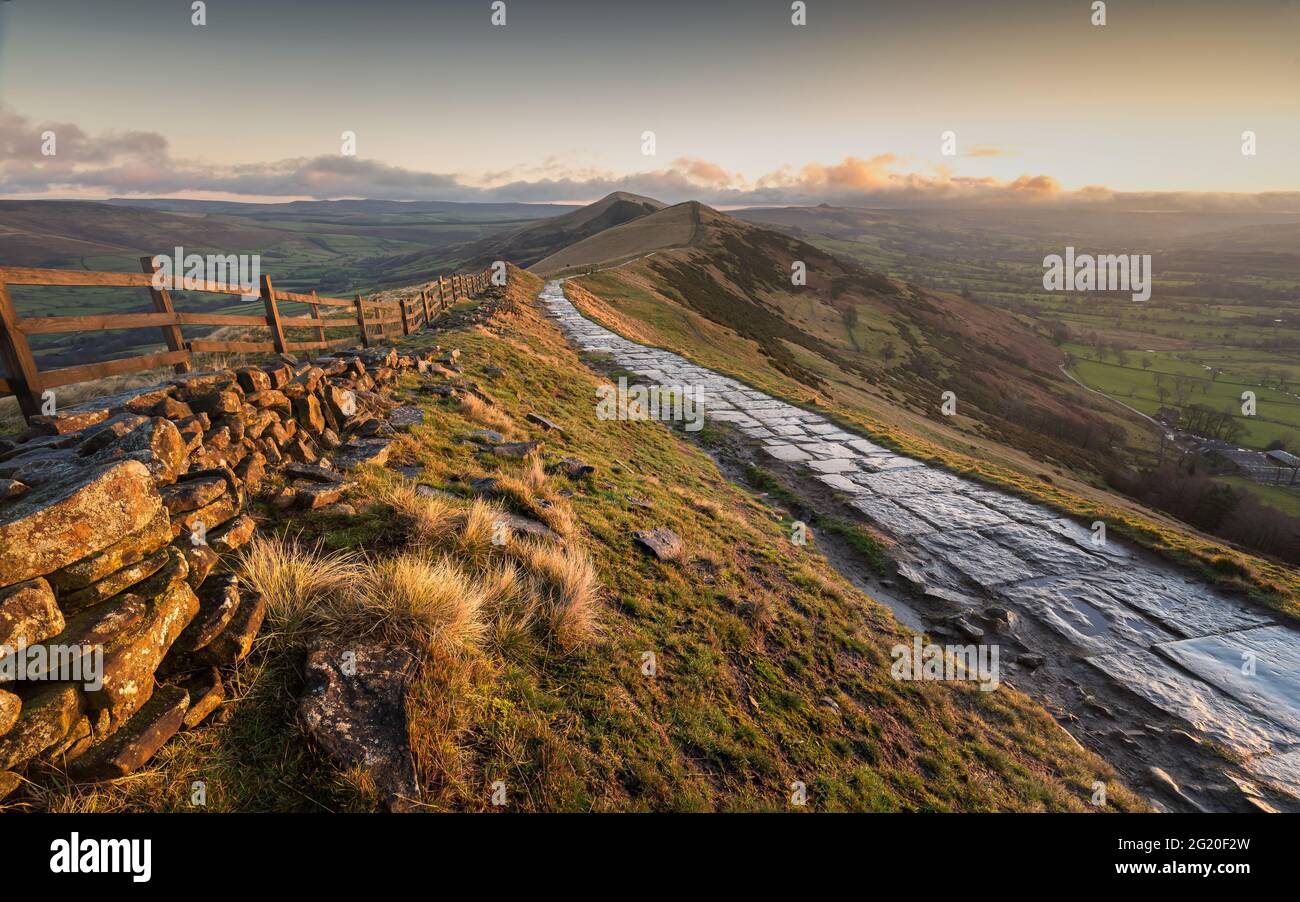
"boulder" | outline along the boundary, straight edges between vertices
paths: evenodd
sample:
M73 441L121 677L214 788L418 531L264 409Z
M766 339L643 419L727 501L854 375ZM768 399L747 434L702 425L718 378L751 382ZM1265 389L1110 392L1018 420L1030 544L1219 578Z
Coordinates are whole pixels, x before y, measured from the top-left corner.
M659 561L674 561L680 559L684 551L684 545L681 539L673 532L663 526L652 530L634 532L632 536L634 543L653 554Z
M36 488L0 509L0 584L12 584L53 572L107 548L125 535L142 529L157 516L162 504L149 471L140 461L125 460L112 463L86 466L73 478Z
M195 544L183 538L181 546L188 568L187 581L192 589L197 590L203 584L210 573L220 561L220 554L208 543Z
M496 456L517 459L525 458L543 445L542 441L528 441L499 444L491 446L487 449Z
M334 462L340 470L351 470L366 463L382 467L387 461L393 443L391 439L380 438L368 439L353 439L340 446L334 456Z
M341 769L364 768L390 809L403 810L413 807L419 792L408 736L405 697L419 662L414 647L388 646L379 643L320 639L307 655L305 691L299 703L299 715L309 734L335 761Z

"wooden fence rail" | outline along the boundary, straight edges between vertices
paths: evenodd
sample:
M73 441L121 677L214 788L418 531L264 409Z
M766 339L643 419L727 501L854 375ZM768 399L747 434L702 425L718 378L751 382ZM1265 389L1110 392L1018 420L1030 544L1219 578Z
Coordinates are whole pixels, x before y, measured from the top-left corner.
M26 419L40 413L43 392L61 386L168 366L180 374L192 370L194 353L290 353L370 344L425 328L460 298L470 298L490 285L488 272L437 278L435 297L432 283L415 298L399 301L383 301L358 295L349 300L278 290L269 275L261 275L260 293L265 315L176 312L172 303L170 286L155 288L153 257L142 257L140 273L97 272L0 266L0 396L15 395ZM31 335L159 327L168 350L77 366L41 371L27 341ZM8 290L10 285L69 287L132 287L149 289L155 312L19 317ZM258 327L270 330L270 341L184 339L184 326ZM219 282L180 282L183 291L252 298L243 288ZM279 306L286 301L308 306L310 316L283 315ZM314 330L314 341L291 340L285 331L289 328ZM330 339L326 334L326 328L347 328L352 334Z

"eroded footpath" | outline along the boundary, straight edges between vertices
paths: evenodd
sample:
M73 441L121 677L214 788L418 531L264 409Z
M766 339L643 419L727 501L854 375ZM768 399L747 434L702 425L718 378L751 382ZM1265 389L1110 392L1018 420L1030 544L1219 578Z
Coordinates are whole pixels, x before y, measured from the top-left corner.
M1130 775L1138 773L1162 807L1196 810L1300 809L1300 632L1247 600L1235 598L1127 543L1113 539L1099 546L1084 523L891 451L843 430L821 415L790 405L667 351L637 344L585 318L564 295L561 281L552 281L541 291L540 302L580 351L607 355L618 366L663 386L690 386L703 393L707 420L729 424L757 445L769 460L801 471L896 541L896 574L929 611L946 611L945 622L967 641L996 642L1021 651L1012 664L1014 684L1042 700L1067 729Z

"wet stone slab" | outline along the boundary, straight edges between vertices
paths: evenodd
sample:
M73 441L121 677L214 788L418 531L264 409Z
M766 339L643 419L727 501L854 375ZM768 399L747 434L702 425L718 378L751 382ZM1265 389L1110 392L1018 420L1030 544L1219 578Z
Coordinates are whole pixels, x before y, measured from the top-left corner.
M1160 645L1156 651L1266 717L1300 735L1300 638L1290 629L1275 625L1215 636L1208 636Z
M811 459L811 455L792 444L780 444L778 445L768 445L764 447L764 451L773 458L786 462L794 462L807 461Z
M1055 631L1084 654L1096 655L1130 649L1135 652L1174 638L1167 630L1123 604L1103 588L1084 577L1067 576L1028 585L1019 585L1005 590L1005 597L1032 611L1036 618Z
M1105 558L1090 554L1074 544L1047 530L1025 524L1004 521L1004 524L982 530L985 535L1007 548L1041 572L1056 575L1093 571L1107 566L1109 562Z
M1270 784L1281 792L1296 798L1300 798L1300 750L1280 754L1254 757L1245 762L1245 768L1249 773Z
M1052 517L1041 522L1044 527L1073 542L1082 548L1104 554L1109 557L1124 560L1133 556L1114 542L1097 543L1096 538L1097 533L1070 518Z
M931 531L933 527L886 498L863 495L850 503L888 533L900 537L912 536Z
M933 493L899 495L893 500L940 529L963 529L1011 524L1003 515L962 495L956 493L935 492Z
M967 496L1000 512L1008 518L1025 523L1040 524L1047 520L1057 518L1056 513L1044 507L1027 502L1015 497L981 487L974 483L964 482L960 489Z
M889 497L928 493L953 492L962 485L957 477L919 465L907 458L901 458L914 465L906 467L894 468L864 476L860 481L874 492ZM863 466L869 468L874 461L864 458Z
M923 547L940 557L980 587L987 589L1007 583L1018 582L1042 575L1036 572L1011 552L973 530L952 530L924 535L917 540Z
M1269 615L1252 610L1204 584L1153 568L1114 567L1100 575L1100 579L1115 597L1166 625L1178 635L1189 638L1252 628L1274 622Z
M1088 663L1169 715L1177 717L1204 735L1242 756L1266 755L1278 751L1287 751L1300 742L1300 737L1260 716L1211 686L1178 670L1153 653L1137 649L1122 653L1087 658Z

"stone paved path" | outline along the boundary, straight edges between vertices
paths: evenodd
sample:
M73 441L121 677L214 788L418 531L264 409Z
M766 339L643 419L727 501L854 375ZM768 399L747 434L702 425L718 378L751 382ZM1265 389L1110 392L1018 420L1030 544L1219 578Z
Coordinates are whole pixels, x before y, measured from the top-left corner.
M607 354L620 366L658 385L693 387L704 394L706 419L730 424L757 441L774 460L802 465L903 546L907 560L899 574L919 588L973 609L1000 603L1016 606L1058 635L1076 656L1202 736L1219 742L1242 757L1247 773L1300 800L1300 632L1135 549L1112 539L1099 548L1085 524L898 454L844 431L820 415L795 407L669 352L636 344L583 317L564 296L560 282L549 282L541 294L542 303L573 344L583 351ZM1242 668L1253 659L1254 673L1246 676Z

